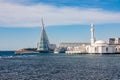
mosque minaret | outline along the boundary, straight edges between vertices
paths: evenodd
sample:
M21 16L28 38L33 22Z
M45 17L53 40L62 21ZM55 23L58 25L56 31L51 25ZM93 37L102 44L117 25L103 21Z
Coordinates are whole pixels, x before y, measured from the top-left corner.
M94 31L94 24L91 24L91 44L92 46L95 42Z

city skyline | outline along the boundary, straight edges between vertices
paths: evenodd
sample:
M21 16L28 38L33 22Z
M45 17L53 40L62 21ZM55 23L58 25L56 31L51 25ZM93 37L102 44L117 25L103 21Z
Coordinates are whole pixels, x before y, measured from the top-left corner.
M75 0L70 0L69 2L66 0L65 1L55 0L50 1L46 0L40 0L42 1L36 0L23 0L19 1L11 0L0 0L0 9L1 7L0 14L0 38L1 36L0 43L0 50L13 50L26 47L37 47L37 41L38 43L40 38L41 24L41 18L44 18L44 21L47 34L49 39L50 39L50 43L54 43L58 44L61 42L90 42L90 24L93 23L95 24L95 35L96 39L102 39L106 41L109 39L107 38L116 37L120 37L119 32L120 34L120 12L119 5L120 1L118 0L108 0L104 1L98 0L91 0L91 2L88 0L84 0L78 1L80 0L73 1Z

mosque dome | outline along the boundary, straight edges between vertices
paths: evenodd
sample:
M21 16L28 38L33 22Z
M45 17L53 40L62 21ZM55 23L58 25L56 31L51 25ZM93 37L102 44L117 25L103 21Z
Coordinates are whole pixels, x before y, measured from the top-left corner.
M102 40L99 40L95 42L95 45L98 46L106 46L108 44L106 42Z

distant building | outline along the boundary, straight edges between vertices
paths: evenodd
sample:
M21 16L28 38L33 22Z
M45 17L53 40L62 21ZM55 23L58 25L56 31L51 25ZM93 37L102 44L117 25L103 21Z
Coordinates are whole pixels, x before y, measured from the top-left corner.
M50 45L49 40L46 33L44 26L43 19L42 20L42 29L41 34L40 41L37 45L37 51L39 51L41 53L50 53L52 50L53 52L56 46L55 44L51 44Z
M67 43L61 42L63 43L59 43L61 44L55 49L54 53L66 53L70 54L75 53L79 53L82 52L80 51L85 52L85 47L86 45L90 45L90 43ZM83 47L84 47L84 48L83 49Z
M61 42L63 43L60 43L59 47L65 47L65 48L69 47L73 47L85 45L90 45L90 43L67 43Z
M86 50L86 46L89 44L81 43L81 45L79 45L72 47L67 47L67 51L64 53L71 54L76 54L83 53L87 53Z
M120 45L120 38L109 38L109 44L112 45Z

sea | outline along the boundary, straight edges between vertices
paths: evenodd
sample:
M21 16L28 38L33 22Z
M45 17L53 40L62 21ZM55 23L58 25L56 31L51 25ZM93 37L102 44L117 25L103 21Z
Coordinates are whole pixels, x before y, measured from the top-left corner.
M0 51L0 80L120 80L120 54L112 54L106 55L98 54L100 55L90 54L71 55L63 54L52 54L54 53L46 54L28 54L16 55L15 56L14 51Z

